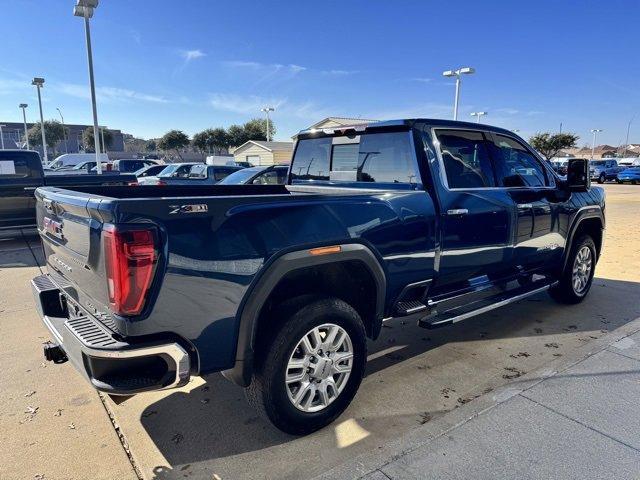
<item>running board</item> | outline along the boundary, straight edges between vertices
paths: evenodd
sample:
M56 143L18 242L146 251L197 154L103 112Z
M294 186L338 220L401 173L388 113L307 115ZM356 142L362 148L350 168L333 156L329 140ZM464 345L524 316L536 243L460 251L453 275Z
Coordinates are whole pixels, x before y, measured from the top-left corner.
M521 300L528 297L547 290L557 284L557 281L541 280L512 290L483 301L475 303L480 305L474 308L474 304L464 307L459 307L430 317L424 318L418 321L418 325L424 328L436 328L442 326L449 325Z

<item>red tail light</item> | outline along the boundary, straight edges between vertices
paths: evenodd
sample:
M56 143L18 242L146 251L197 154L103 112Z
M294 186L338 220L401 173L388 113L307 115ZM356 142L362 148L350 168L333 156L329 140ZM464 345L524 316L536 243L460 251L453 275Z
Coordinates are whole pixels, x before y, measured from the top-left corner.
M148 292L152 282L158 257L155 230L149 229L142 229L121 231L111 225L103 230L104 238L105 262L109 300L112 309L115 313L123 315L135 315L140 313L143 309Z
M168 184L165 181L161 180L157 180L156 185L159 186L165 186Z

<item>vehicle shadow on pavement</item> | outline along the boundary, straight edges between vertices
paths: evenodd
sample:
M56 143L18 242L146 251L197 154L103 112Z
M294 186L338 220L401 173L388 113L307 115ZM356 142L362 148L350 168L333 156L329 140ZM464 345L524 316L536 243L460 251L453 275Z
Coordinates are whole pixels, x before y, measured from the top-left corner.
M542 294L454 325L434 330L426 330L398 319L386 324L379 339L369 343L369 360L365 379L352 405L333 425L302 439L286 435L258 416L245 400L242 390L217 374L208 376L204 385L195 388L190 393L176 392L146 407L140 418L142 426L172 468L158 467L154 472L156 478L180 478L185 474L198 475L224 472L231 477L260 478L256 469L266 462L281 463L274 473L304 477L321 472L402 434L495 388L515 381L518 377L555 359L567 351L614 330L640 316L640 283L595 277L590 296L581 305L562 306ZM358 441L341 445L338 433L339 425L352 418L366 434ZM299 458L306 451L324 451L319 457Z
M34 267L41 267L44 263L44 258L39 238L36 232L32 230L16 231L10 231L0 232L0 269L9 268Z

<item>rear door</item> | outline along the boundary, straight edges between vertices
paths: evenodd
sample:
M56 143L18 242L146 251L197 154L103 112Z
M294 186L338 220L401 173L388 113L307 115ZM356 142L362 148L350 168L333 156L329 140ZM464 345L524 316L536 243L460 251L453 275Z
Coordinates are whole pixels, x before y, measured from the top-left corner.
M561 205L556 194L554 178L544 165L528 147L515 137L502 134L493 134L492 156L496 171L497 185L506 191L511 199L517 212L518 220L514 253L514 264L519 271L529 271L553 262L563 249L564 239L560 232L560 212Z
M436 182L441 208L441 253L437 289L439 293L495 281L512 273L512 246L518 220L512 200L504 189L497 188L489 151L490 140L482 130L435 128L432 133L438 156L440 182Z
M34 190L43 183L39 170L32 167L39 167L39 157L29 152L15 152L3 151L0 160L0 229L5 228L28 226L35 224L35 203Z

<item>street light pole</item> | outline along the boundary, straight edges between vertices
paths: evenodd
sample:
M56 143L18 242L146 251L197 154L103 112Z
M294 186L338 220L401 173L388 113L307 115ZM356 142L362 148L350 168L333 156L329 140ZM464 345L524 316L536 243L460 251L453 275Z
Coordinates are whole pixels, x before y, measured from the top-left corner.
M2 150L4 150L5 149L3 133L3 127L7 126L3 124L0 124L0 145Z
M41 94L40 90L44 83L44 78L39 77L35 77L32 81L32 85L36 86L38 98L41 127L41 132L42 142L44 157L44 164L46 168L49 165L47 148L45 130L42 107Z
M101 153L99 132L95 91L95 86L91 43L90 26L89 19L93 16L93 12L98 4L98 0L77 0L77 4L74 9L74 16L84 17L88 64L93 120L94 144L96 159L97 174L102 174L102 166L100 158Z
M61 118L63 130L63 138L65 146L65 153L68 153L67 137L66 136L65 124L63 115L60 109L61 108L56 107L56 109L58 112Z
M18 107L22 109L23 116L24 128L25 139L27 148L28 151L30 149L27 126L26 118L26 114L25 110L28 106L27 104L21 103Z
M461 75L466 74L471 74L475 73L475 69L471 67L463 67L456 70L450 70L443 72L443 76L448 77L456 77L456 85L454 102L453 113L453 119L457 121L459 100L461 85Z
M266 113L266 133L267 141L270 141L270 131L269 112L272 112L276 110L272 107L267 106L263 108L262 107L261 111Z
M477 120L477 123L480 123L480 120L481 116L485 115L489 112L483 111L481 112L474 112L469 115L474 116L476 116Z
M623 157L626 157L628 146L629 135L630 131L630 127L634 118L632 116L632 119L628 121L628 126L626 134L625 147L623 155Z
M591 156L591 160L593 160L594 156L595 146L597 133L604 131L601 129L592 129L591 131L593 134L593 138Z

